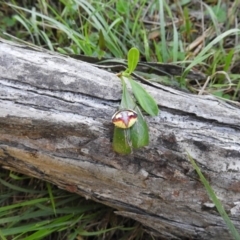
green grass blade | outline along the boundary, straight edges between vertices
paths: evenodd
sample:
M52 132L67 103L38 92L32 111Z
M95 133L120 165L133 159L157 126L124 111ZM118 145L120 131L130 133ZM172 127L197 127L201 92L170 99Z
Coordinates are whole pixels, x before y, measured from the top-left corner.
M31 191L31 193L35 193L36 194L41 192L42 191L33 190L29 190L18 186L12 184L8 182L3 180L3 179L0 178L0 184L2 184L4 186L8 187L10 189L15 190L21 192L29 193Z
M3 240L7 240L7 238L5 238L5 237L2 233L0 229L0 239Z
M42 198L40 199L36 199L23 202L19 203L6 206L4 206L0 208L0 212L17 208L31 205L34 205L38 203L45 202L49 200L49 198Z
M231 29L221 34L213 40L204 48L203 49L198 55L196 59L186 68L184 72L186 73L187 72L193 67L197 64L203 61L204 60L213 53L206 53L209 51L213 48L215 44L219 43L221 40L229 35L234 34L239 34L240 32L240 30L238 29Z
M52 185L51 184L47 182L46 185L47 185L47 189L49 194L50 201L55 215L56 217L56 208L54 199L52 191L52 186L51 188Z
M164 4L164 0L160 0L158 1L159 7L159 13L160 25L161 41L161 49L163 62L167 62L168 56L168 48L166 40L166 33L165 28L166 24L165 19Z
M29 34L33 43L35 43L35 41L32 33L31 32L30 28L29 28L27 23L29 23L29 20L28 20L24 18L24 19L21 17L17 15L14 16L14 17L17 21L23 25Z
M173 23L173 43L172 54L172 58L173 62L176 62L178 59L178 49L179 41L177 29L174 22Z
M78 229L78 233L82 236L94 236L106 233L115 229L117 229L120 227L114 227L112 228L106 229L93 232L89 232L82 229Z
M144 52L144 54L146 58L147 62L150 61L151 61L151 49L149 45L149 40L147 35L147 31L146 30L142 30L141 32L143 40Z
M203 184L209 195L216 207L219 213L222 217L230 231L235 240L240 240L240 236L232 222L226 212L220 201L217 197L209 183L206 179L201 172L200 168L197 165L188 152L188 157L191 163L198 174Z

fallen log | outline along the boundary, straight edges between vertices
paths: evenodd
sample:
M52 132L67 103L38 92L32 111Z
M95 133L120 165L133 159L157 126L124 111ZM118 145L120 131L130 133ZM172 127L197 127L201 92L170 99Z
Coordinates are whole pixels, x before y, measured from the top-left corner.
M121 97L121 84L118 77L113 74L95 67L89 64L54 53L36 51L25 46L0 42L0 163L3 167L51 182L62 188L115 208L117 214L135 219L143 224L152 234L168 239L231 239L225 224L214 207L198 177L187 158L186 151L195 159L223 204L236 227L240 231L240 168L240 111L238 107L230 105L211 96L197 96L159 85L159 89L149 86L144 86L155 98L161 111L158 117L144 116L149 124L150 138L150 145L135 151L130 155L122 156L112 151L113 126L110 118L119 105Z

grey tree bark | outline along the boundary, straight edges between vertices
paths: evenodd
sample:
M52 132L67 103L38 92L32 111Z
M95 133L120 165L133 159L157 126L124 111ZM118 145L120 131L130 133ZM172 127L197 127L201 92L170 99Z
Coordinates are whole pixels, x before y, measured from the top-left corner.
M199 96L185 93L160 85L160 89L148 86L144 86L155 98L161 111L158 117L144 116L149 124L150 138L150 145L138 150L127 156L122 156L112 151L113 127L111 123L111 117L119 105L121 97L121 84L117 76L86 63L53 53L36 51L23 46L0 42L0 165L4 167L51 182L62 188L110 206L116 209L116 214L132 218L140 222L152 233L167 239L231 239L225 224L214 207L198 177L187 158L186 151L195 159L229 214L235 225L240 231L240 128L240 111L238 107L230 105L211 96Z

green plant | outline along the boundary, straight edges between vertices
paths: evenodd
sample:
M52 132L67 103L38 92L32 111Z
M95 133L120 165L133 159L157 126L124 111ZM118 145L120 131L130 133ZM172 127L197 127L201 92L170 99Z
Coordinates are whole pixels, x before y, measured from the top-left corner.
M75 194L64 191L49 183L46 183L36 179L2 169L1 168L0 175L0 240L11 239L17 240L20 239L30 240L43 239L66 239L71 240L84 238L85 239L127 239L134 236L138 239L144 239L140 224L134 224L133 221L128 222L122 218L115 215L114 210L98 203L86 199Z
M131 78L131 74L135 69L138 63L139 59L139 51L135 48L131 48L128 53L128 68L124 72L120 74L123 89L122 98L121 102L120 109L136 109L138 116L138 120L131 128L123 129L116 127L114 128L113 147L114 151L123 154L128 154L132 152L132 148L140 148L149 144L149 136L148 127L146 121L145 121L140 107L147 113L151 116L158 116L159 110L157 104L150 94L138 83ZM126 81L130 83L132 89L133 97L127 88ZM139 106L136 105L139 104Z

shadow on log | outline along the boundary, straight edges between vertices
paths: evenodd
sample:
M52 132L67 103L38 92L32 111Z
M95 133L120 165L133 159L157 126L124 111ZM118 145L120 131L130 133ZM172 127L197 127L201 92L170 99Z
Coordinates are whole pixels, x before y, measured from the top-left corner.
M150 137L150 145L127 156L120 156L112 151L113 127L111 123L111 117L119 105L121 97L121 83L116 75L96 68L89 64L53 53L35 51L26 47L0 42L0 163L3 167L54 183L61 188L81 195L117 209L116 213L139 221L152 233L167 239L227 239L231 238L222 219L214 208L204 188L186 156L186 150L195 159L217 194L239 231L240 229L240 129L240 110L211 96L199 96L188 94L163 86L159 90L149 86L145 87L156 99L161 110L159 117L145 117L149 123Z

